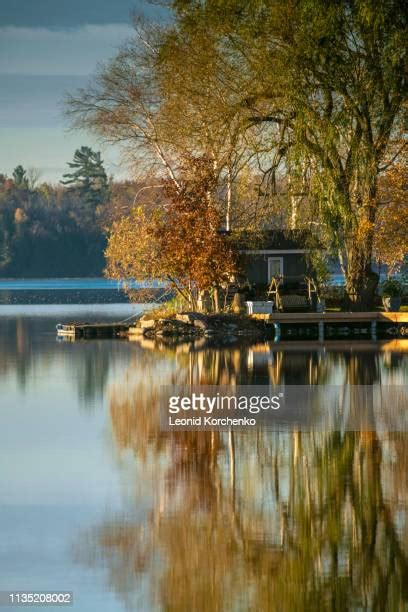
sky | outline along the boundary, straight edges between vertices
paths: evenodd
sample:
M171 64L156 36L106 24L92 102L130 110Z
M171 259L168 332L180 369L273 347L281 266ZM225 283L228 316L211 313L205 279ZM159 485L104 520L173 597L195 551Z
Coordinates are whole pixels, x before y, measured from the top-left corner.
M63 112L63 100L66 93L71 93L88 82L98 63L112 57L120 45L132 35L131 20L132 13L142 14L153 17L159 9L140 0L0 0L0 172L10 175L16 165L21 164L26 168L35 168L41 172L41 181L58 182L67 168L67 162L72 159L75 149L83 145L89 145L102 151L107 171L117 177L126 176L127 171L120 162L119 152L110 147L102 147L92 135L70 130Z

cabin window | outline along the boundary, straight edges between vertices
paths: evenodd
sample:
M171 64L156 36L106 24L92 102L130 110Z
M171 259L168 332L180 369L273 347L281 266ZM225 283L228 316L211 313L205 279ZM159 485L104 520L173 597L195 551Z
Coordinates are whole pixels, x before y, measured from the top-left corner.
M271 278L274 276L283 276L283 257L268 257L268 282L270 282Z

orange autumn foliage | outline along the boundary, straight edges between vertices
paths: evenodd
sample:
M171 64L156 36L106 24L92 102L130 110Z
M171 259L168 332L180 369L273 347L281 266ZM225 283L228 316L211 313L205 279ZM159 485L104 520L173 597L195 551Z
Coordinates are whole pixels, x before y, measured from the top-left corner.
M405 160L401 160L387 171L380 183L380 207L377 219L374 248L377 259L388 266L390 274L398 271L408 253L408 165Z
M178 186L171 179L164 182L166 205L159 209L155 208L149 212L144 208L134 208L129 214L113 224L106 253L108 262L107 273L111 277L123 279L132 278L139 280L148 280L155 279L167 282L170 286L191 302L199 292L228 282L231 275L235 270L235 257L233 251L226 238L219 231L221 224L221 218L216 206L214 195L216 181L210 162L205 158L190 158L184 161Z

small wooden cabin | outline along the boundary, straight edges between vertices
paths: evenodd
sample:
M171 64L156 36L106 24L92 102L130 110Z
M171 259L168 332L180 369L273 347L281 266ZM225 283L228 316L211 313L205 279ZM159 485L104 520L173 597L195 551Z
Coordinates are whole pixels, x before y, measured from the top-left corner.
M272 276L283 276L283 285L302 283L305 277L312 272L307 260L308 249L306 245L306 237L303 232L295 231L267 230L261 234L245 235L239 245L239 251L241 255L241 267L243 275L250 285L259 287L269 285Z

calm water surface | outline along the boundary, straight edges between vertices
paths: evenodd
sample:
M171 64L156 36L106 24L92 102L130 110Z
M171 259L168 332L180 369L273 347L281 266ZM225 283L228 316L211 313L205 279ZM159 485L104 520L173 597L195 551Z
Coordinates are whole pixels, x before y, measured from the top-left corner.
M299 349L264 343L238 348L159 348L148 340L141 344L119 340L58 342L55 337L55 323L71 319L100 319L109 313L56 307L48 309L0 307L0 590L73 590L76 611L164 610L173 611L273 610L287 612L307 610L408 610L408 439L405 433L274 433L270 431L236 433L162 432L157 421L160 383L240 384L407 384L408 353L345 347L338 351L310 346ZM121 320L133 312L124 304L120 309L109 307L112 318Z
M101 277L94 278L59 278L11 279L0 278L0 290L23 291L32 290L82 290L93 289L104 290L121 289L125 283ZM142 283L135 281L128 281L125 285L131 288L150 287L159 287L162 285L155 281L148 283Z

